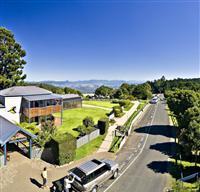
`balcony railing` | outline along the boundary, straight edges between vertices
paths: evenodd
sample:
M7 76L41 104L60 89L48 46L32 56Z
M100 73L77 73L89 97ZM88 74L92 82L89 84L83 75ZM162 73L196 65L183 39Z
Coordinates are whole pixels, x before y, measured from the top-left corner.
M42 107L30 108L26 108L23 110L23 114L28 117L30 118L40 116L44 116L52 114L52 113L61 112L62 108L62 106L60 105L55 105L51 106Z

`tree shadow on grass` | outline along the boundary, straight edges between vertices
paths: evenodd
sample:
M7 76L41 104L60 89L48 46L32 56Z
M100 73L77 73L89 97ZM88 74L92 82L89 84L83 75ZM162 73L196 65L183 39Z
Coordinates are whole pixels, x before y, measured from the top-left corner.
M174 134L176 130L176 127L167 125L155 125L151 126L147 126L138 128L134 130L135 132L140 133L144 133L152 135L160 135L171 138L175 138L175 134Z
M181 168L179 165L176 165L175 162L165 161L153 161L147 165L147 167L155 172L155 173L166 174L168 173L169 174L174 178L176 179L180 179L181 177L181 170L182 168L183 173L183 177L185 177L197 172L200 172L200 167L190 166L186 166Z

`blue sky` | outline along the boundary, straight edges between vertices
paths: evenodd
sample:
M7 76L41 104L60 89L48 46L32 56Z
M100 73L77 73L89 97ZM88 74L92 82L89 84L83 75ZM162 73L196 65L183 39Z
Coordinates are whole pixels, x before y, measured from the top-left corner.
M95 79L113 79L136 80L152 80L160 77L164 75L168 78L184 77L200 77L199 62L199 5L198 1L154 1L108 0L71 1L57 0L26 0L21 1L15 0L0 0L0 25L12 30L17 40L27 52L25 72L27 75L27 80L72 80Z

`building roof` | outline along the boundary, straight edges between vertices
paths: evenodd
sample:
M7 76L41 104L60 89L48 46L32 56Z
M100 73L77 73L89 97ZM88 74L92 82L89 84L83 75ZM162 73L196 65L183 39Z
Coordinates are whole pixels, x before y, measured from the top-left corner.
M39 95L25 96L23 98L29 101L34 101L43 100L58 99L62 99L62 97L60 95L56 94L51 94L47 95Z
M2 146L10 140L16 133L21 132L28 136L30 136L32 138L36 138L36 136L27 131L12 123L6 119L4 117L0 116L0 145Z
M0 95L3 96L21 96L38 95L50 94L53 93L45 89L35 86L13 86L15 87L11 87L6 89L0 90Z
M68 99L81 98L81 96L77 94L64 94L66 95L62 95L62 99Z

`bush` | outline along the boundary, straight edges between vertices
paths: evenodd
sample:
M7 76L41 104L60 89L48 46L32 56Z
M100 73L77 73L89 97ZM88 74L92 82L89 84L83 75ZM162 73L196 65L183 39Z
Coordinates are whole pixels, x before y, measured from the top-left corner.
M99 119L98 122L98 129L100 130L100 134L103 135L106 133L109 126L109 119L107 118L102 118L104 119Z
M68 163L74 160L74 159L76 155L76 138L71 135L72 134L67 133L63 135L58 135L51 140L50 144L52 149L53 155L55 159L56 164L61 165Z
M123 112L122 107L118 106L114 106L113 109L113 111L118 110L121 112Z
M113 125L113 124L117 122L113 119L110 119L110 122L109 123Z
M93 131L94 131L95 128L90 126L91 127L86 127L85 125L81 125L77 127L77 131L79 132L79 137L89 134Z
M85 125L79 125L76 129L76 131L80 132L79 133L79 137L81 137L85 135L84 129L85 130L86 129Z
M123 112L122 107L118 106L114 106L113 109L113 110L115 117L119 117L123 116Z
M87 117L83 119L83 125L86 127L94 127L94 122L92 117Z
M130 109L133 105L130 100L121 100L123 101L119 101L119 105L125 109L126 110L130 110Z
M28 131L33 134L38 134L40 130L37 126L35 122L31 123L23 122L19 124L17 124L17 125L22 128Z

